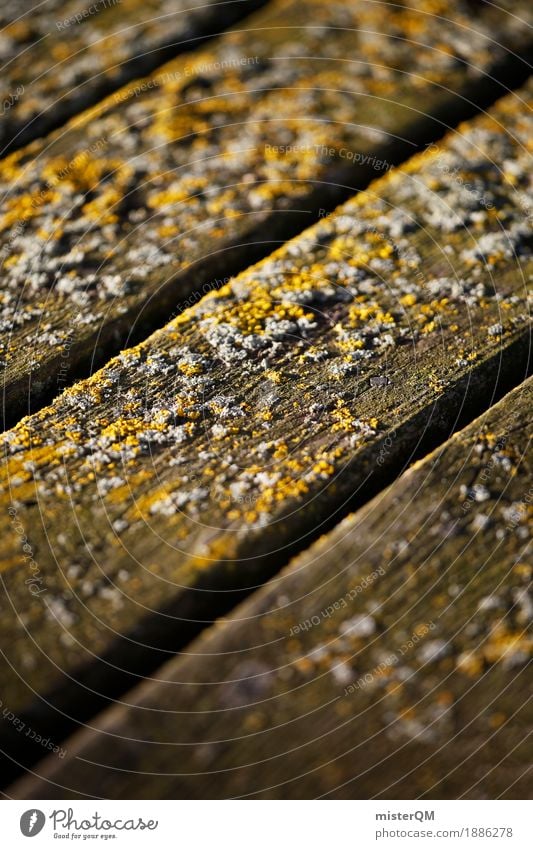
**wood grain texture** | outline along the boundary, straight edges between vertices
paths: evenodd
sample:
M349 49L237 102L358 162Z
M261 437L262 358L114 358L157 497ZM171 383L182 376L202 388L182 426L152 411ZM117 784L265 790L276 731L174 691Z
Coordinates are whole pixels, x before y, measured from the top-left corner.
M16 798L110 797L123 798L313 798L531 798L531 658L533 647L531 590L533 509L531 423L533 380L529 380L397 481L359 512L348 518L243 605L157 673L65 745L67 756L50 758L8 793Z
M125 351L92 377L75 385L54 403L4 434L0 526L3 595L0 629L6 708L18 715L29 712L33 724L52 721L54 707L68 718L91 710L98 694L107 695L160 663L243 592L259 584L335 520L350 500L364 501L423 447L447 436L461 415L470 415L510 381L526 373L530 340L526 284L532 272L529 151L532 88L499 103L492 115L466 125L439 148L413 160L402 170L391 173L314 227L191 308L139 346Z
M18 151L0 163L0 255L3 261L0 313L3 414L10 424L107 360L115 352L141 339L185 306L303 228L322 205L328 206L413 150L414 143L443 134L442 120L455 124L463 112L474 107L463 95L497 94L495 78L513 57L504 49L507 41L518 55L529 43L529 29L520 19L527 16L528 2L513 3L514 18L488 4L422 2L416 9L369 0L288 2L281 0L256 15L243 30L225 35L210 48L172 61L157 74L126 87L49 138Z
M0 60L2 64L2 101L0 105L0 153L4 154L44 135L81 111L130 81L152 71L177 53L196 48L206 37L217 33L262 4L253 0L227 0L223 2L202 2L195 0L48 0L35 3L31 0L5 0L0 11Z

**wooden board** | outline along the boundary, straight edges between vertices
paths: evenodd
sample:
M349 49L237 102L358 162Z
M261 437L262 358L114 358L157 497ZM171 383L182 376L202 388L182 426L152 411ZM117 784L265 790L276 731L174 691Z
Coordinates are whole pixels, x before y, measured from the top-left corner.
M335 521L349 503L364 501L416 454L448 435L460 416L471 416L507 384L526 374L530 337L526 287L532 270L530 221L527 215L531 88L498 104L492 115L467 125L436 150L415 159L216 292L211 293L141 345L125 351L94 376L65 392L53 405L28 418L1 439L5 453L0 510L0 551L3 587L0 646L5 655L4 688L6 709L64 734L70 718L91 715L99 695L115 695L182 646L200 628L265 579Z
M0 154L16 149L54 129L76 114L131 80L150 72L176 54L196 47L208 36L216 34L262 4L253 0L230 0L204 3L196 0L49 0L36 4L31 0L5 0L0 11L2 79L2 100L0 104Z
M110 797L125 798L310 798L531 798L531 659L533 644L531 599L533 503L530 411L533 403L532 379L416 466L361 511L348 518L257 594L175 659L75 737L65 742L62 756L54 755L7 793L16 798Z
M528 50L529 29L488 4L440 3L437 27L433 0L417 4L417 10L364 0L272 3L241 31L224 36L210 48L173 61L157 75L128 86L51 137L14 153L0 164L0 255L3 261L0 358L4 415L9 425L64 389L75 377L86 376L119 349L138 342L146 333L314 220L319 206L329 206L413 151L415 144L442 134L446 122L455 125L461 115L500 92L495 77L505 78L517 55ZM525 0L512 8L527 17ZM512 57L504 48L507 38L514 48ZM387 29L381 26L387 9ZM302 17L311 23L302 29Z

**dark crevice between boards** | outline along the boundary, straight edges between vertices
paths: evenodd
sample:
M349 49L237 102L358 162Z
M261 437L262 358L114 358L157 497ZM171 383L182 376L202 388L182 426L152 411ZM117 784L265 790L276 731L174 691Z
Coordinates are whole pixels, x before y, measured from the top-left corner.
M121 316L102 326L96 339L74 339L68 348L68 359L59 354L40 368L34 375L23 374L18 381L2 387L2 428L7 429L14 426L22 417L36 412L78 380L88 377L121 350L140 342L191 303L195 303L208 291L216 288L316 222L321 215L328 214L379 176L370 165L336 166L325 177L324 182L318 183L305 201L306 208L278 210L267 220L265 213L258 214L259 222L248 235L245 243L224 247L193 263L177 275L162 281L156 295ZM491 69L490 74L467 86L461 94L450 95L437 91L434 98L441 101L431 116L422 116L412 124L405 139L386 141L372 155L394 168L443 137L446 132L491 106L498 99L524 83L530 75L533 43L527 57L522 58L512 56Z
M144 619L126 636L119 637L105 656L64 679L62 685L42 698L36 697L31 708L17 719L53 745L60 745L73 732L157 670L166 661L181 651L201 632L276 575L294 556L303 552L322 535L333 529L345 516L362 506L389 485L414 462L424 457L485 411L509 391L524 381L531 372L531 335L525 331L516 340L473 367L438 397L428 402L408 420L396 426L385 464L375 463L381 443L370 444L336 479L335 491L326 492L313 499L313 507L300 510L297 520L278 522L275 542L276 554L261 554L258 536L250 534L239 551L240 571L236 563L226 563L199 574L198 583L173 603ZM43 746L17 733L13 722L0 715L1 786L5 786L47 754ZM354 490L354 469L361 463L371 469L364 483ZM381 445L389 435L385 431Z
M183 53L198 49L219 36L228 28L243 20L249 15L266 5L269 0L219 0L213 10L214 14L203 23L198 23L198 35L178 41L171 41L171 32L165 39L155 43L149 51L142 55L131 57L122 64L113 80L109 79L103 70L99 83L85 90L82 88L75 96L65 100L60 98L47 112L41 113L22 126L14 125L14 136L0 149L0 159L26 145L62 127L70 120L136 79L140 79L154 72L162 65Z

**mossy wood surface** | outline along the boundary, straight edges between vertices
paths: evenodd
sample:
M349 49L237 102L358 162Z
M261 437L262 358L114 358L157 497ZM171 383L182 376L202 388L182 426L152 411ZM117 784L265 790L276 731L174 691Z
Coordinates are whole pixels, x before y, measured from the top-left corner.
M533 711L531 704L531 538L533 511L531 420L533 383L531 379L401 477L393 485L319 541L225 621L212 628L117 705L67 742L65 759L52 756L10 792L17 798L87 797L154 798L217 798L222 797L305 798L325 795L329 798L531 798L530 764Z
M413 8L363 0L275 2L246 22L241 31L225 34L208 48L174 60L151 77L131 83L44 140L32 143L0 162L0 255L2 259L2 298L0 310L3 413L8 424L58 394L77 377L87 375L119 349L131 345L199 296L306 226L321 205L329 205L389 167L400 156L407 156L419 142L442 135L443 121L454 126L462 114L474 108L471 101L504 91L489 74L505 77L504 69L529 47L530 31L526 24L529 2L512 3L513 16L489 4L421 2ZM108 7L111 16L123 6Z
M31 716L33 725L64 722L54 705L65 711L65 719L86 715L99 695L110 695L161 663L213 617L228 609L240 592L257 586L338 519L346 504L365 501L418 453L446 437L459 419L490 403L495 393L526 374L530 337L526 288L532 270L528 140L531 135L531 87L500 102L490 114L460 128L439 147L412 160L404 169L392 172L318 224L189 309L137 347L124 351L97 374L66 391L53 405L28 418L4 435L0 527L2 602L0 646L5 656L3 700L9 712ZM12 734L10 723L2 722L2 734Z
M3 0L0 12L2 79L2 93L0 125L0 154L21 146L41 136L134 78L150 72L177 52L194 49L206 36L217 33L262 4L253 0L226 0L222 2L199 0L60 0L46 0L36 3L30 0Z

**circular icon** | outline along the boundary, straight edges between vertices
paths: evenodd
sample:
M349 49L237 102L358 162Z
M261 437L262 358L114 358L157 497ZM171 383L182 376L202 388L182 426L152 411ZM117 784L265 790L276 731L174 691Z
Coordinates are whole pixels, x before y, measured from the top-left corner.
M20 828L23 835L29 837L33 837L40 833L45 824L46 818L44 813L37 809L31 809L22 814L20 821Z

